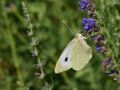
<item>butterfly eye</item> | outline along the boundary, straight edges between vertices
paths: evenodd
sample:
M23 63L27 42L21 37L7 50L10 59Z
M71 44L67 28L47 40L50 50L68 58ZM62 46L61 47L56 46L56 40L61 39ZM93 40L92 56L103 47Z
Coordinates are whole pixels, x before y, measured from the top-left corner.
M65 60L66 63L68 61L68 57L66 57Z

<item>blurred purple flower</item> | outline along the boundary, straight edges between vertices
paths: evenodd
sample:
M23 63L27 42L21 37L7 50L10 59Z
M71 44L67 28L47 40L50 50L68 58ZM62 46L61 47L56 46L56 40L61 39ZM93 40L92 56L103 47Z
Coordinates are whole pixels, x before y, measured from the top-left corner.
M84 32L86 32L90 30L94 27L96 27L96 23L95 19L91 18L83 18L82 20L82 24L84 27Z
M88 0L82 0L80 1L79 2L79 6L81 10L81 11L85 11L87 7L88 3Z
M102 64L106 65L110 63L112 60L112 58L107 58L103 60Z
M85 33L86 32L90 30L90 25L89 24L85 24L84 29Z
M95 44L96 43L103 43L104 41L105 40L103 35L101 34L96 34L92 36L91 37Z
M82 24L84 27L87 22L88 24L88 19L87 18L83 18L82 20Z
M103 72L107 72L109 70L113 69L114 65L113 61L111 57L107 57L109 58L106 58L102 61L101 65L101 69Z
M102 51L102 46L100 45L96 45L96 50L97 52Z

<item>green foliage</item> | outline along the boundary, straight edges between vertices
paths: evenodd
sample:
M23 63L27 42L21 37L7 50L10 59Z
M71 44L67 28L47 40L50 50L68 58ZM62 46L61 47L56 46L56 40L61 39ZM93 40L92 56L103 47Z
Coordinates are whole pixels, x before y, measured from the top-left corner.
M71 70L65 72L60 74L54 74L54 68L56 63L62 51L68 43L74 36L71 32L68 31L62 22L63 18L66 21L75 34L77 32L82 32L82 27L81 22L82 18L86 15L81 12L77 6L78 0L30 0L26 1L28 9L30 13L32 23L34 27L33 29L35 34L34 38L40 42L37 47L40 54L39 56L42 61L47 61L43 68L45 76L42 80L34 76L34 73L38 70L33 66L38 62L31 57L29 49L30 49L30 39L27 35L28 28L27 27L27 23L23 13L22 7L21 0L0 0L0 90L51 90L47 88L53 87L52 90L120 90L120 85L116 82L107 77L100 72L100 66L99 68L101 62L104 57L100 54L96 53L93 46L93 57L88 65L82 70L78 72ZM98 16L100 22L103 26L101 29L106 38L108 45L112 51L116 60L119 65L120 63L120 7L120 0L94 0L96 5L96 13ZM88 41L92 47L93 43L90 39Z

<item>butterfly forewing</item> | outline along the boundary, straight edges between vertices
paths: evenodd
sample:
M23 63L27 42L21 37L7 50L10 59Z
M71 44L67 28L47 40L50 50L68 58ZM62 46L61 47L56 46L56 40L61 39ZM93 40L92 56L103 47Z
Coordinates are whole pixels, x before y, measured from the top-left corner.
M71 56L70 55L71 49L74 43L74 40L72 40L67 46L62 53L62 54L58 60L58 61L55 68L55 73L59 73L67 70L71 68L72 67L70 59Z
M87 44L84 39L78 40L76 38L76 42L74 43L72 48L71 49L70 56L71 54L71 58L70 61L71 59L72 68L75 70L80 70L85 67L87 63L88 63L92 56L92 52L91 49Z

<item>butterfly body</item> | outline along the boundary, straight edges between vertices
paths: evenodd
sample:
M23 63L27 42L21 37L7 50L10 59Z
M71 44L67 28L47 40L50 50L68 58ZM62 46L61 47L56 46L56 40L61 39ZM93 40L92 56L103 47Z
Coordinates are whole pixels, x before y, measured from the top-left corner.
M84 38L80 33L76 33L75 37L67 46L60 57L59 58L55 68L55 73L59 73L67 70L71 68L78 71L79 70L80 70L85 67L87 63L88 63L92 56L92 51L90 47L88 45L85 40L85 36Z

